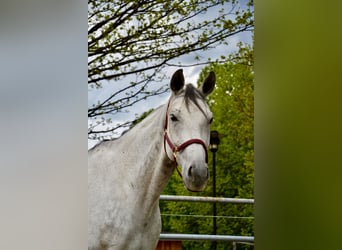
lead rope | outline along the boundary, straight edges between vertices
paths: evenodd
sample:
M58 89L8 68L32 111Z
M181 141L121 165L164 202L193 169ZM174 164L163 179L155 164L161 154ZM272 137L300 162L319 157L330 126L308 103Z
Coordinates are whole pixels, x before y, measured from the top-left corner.
M173 154L175 161L175 167L179 176L183 179L181 172L179 168L179 165L176 158L176 152L173 152Z
M177 164L176 164L176 168L177 172L181 179L182 178L183 179L182 175L179 169L179 165Z

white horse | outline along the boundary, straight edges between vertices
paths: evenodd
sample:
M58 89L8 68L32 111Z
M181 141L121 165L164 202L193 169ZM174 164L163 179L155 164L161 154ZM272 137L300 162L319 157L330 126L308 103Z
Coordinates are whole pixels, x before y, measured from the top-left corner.
M191 191L202 191L208 182L209 176L207 162L207 146L209 142L210 130L210 124L212 120L212 114L204 98L213 91L215 84L215 75L212 71L198 90L190 84L185 85L183 73L181 69L173 74L170 84L172 94L167 105L162 105L141 122L118 139L100 143L89 151L88 158L88 208L89 218L88 249L134 250L138 249L147 250L152 250L156 248L161 230L161 222L159 206L159 197L176 167L177 163L182 167L182 177L186 188Z

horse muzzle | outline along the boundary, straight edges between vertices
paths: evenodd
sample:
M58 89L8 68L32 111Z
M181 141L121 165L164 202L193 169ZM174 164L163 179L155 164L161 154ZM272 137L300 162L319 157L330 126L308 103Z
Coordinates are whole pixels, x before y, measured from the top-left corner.
M208 182L209 178L209 172L207 164L190 164L188 167L183 169L183 180L186 187L189 191L195 192L199 192L204 190Z

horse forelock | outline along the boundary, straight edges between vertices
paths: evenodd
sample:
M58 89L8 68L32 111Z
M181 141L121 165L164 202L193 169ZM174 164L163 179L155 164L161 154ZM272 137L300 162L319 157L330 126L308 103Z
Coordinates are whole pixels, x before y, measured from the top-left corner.
M203 109L201 107L198 101L198 100L205 101L205 98L203 94L195 87L191 84L187 84L185 89L184 92L184 98L186 107L189 111L189 106L190 102L194 103L205 116L205 113Z

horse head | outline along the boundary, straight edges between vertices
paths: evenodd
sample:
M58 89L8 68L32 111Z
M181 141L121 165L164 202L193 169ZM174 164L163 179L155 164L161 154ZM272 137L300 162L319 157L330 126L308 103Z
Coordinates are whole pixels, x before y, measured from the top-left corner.
M168 105L165 121L165 130L164 143L165 151L169 158L174 161L182 167L182 175L183 181L187 189L191 191L203 191L209 179L208 162L208 156L207 149L210 137L210 124L213 120L213 116L205 99L213 90L215 86L215 76L214 72L210 72L208 76L199 88L196 88L190 84L185 85L183 71L180 69L173 74L170 84L172 92Z

